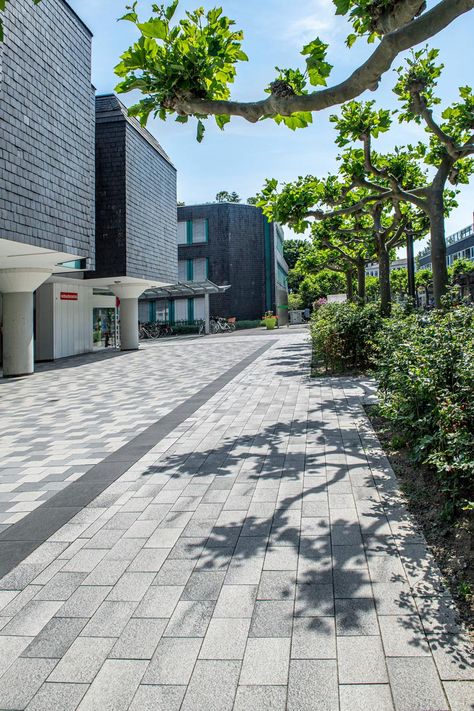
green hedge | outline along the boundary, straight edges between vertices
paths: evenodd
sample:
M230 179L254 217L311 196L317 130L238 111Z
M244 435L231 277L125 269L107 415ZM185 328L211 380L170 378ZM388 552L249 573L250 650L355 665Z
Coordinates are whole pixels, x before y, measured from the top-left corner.
M257 320L244 320L236 321L236 329L239 330L255 328L259 327L261 324L261 320L259 319Z
M395 430L404 438L414 455L415 461L426 463L436 470L446 501L444 515L449 519L462 507L474 508L474 311L472 307L461 306L448 310L436 310L422 315L418 314L388 320L377 338L379 355L378 370L381 414L391 422Z
M374 336L382 326L382 319L379 312L379 304L369 304L364 307L360 307L353 303L328 303L318 308L313 314L311 321L311 334L315 364L322 363L327 371L336 372L365 369L372 365L374 350Z

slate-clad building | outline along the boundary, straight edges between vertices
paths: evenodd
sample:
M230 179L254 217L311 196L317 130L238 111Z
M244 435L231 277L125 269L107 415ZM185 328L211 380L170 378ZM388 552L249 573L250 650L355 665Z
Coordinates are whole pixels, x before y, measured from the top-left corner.
M87 274L88 278L123 276L168 283L177 281L176 210L176 169L159 143L135 118L129 117L125 107L114 95L98 96L96 102L96 270Z
M0 44L0 324L0 335L3 373L6 377L33 373L34 360L50 360L91 350L116 323L116 302L118 296L121 344L122 349L138 348L138 296L147 288L177 281L176 215L176 171L158 142L129 115L115 96L97 98L97 155L96 150L96 111L94 90L91 84L91 33L65 0L44 0L36 6L29 0L13 0L3 14L6 41Z
M268 309L278 314L281 323L286 323L288 315L287 273L288 268L283 257L283 232L279 225L267 221L260 208L251 205L230 203L212 203L201 205L178 207L178 276L180 282L201 282L207 279L220 286L231 285L224 293L210 295L210 312L212 316L235 317L239 320L258 320ZM172 299L167 304L163 299L154 301L151 295L141 300L140 314L141 320L191 321L204 318L205 310L203 296Z

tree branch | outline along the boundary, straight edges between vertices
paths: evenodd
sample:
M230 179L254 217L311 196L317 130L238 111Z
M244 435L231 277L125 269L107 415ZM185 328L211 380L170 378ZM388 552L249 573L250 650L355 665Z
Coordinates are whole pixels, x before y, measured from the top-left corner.
M386 34L369 58L344 81L332 87L304 95L296 95L285 97L277 97L273 95L264 100L253 102L221 101L189 97L185 99L176 100L171 108L182 114L188 115L192 114L211 115L221 114L240 116L250 122L256 122L262 118L279 114L288 116L295 112L318 111L343 103L358 96L368 89L375 90L383 74L388 71L398 54L426 40L440 32L458 17L474 8L474 0L441 0L436 6L402 27Z

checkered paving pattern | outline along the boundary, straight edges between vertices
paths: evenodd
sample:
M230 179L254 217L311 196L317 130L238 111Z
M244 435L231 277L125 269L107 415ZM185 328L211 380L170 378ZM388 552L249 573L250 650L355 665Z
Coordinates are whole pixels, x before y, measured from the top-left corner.
M36 374L27 378L0 381L0 532L21 519L67 485L78 479L95 464L127 442L262 344L254 339L234 339L235 347L229 350L222 337L208 340L194 340L162 341L142 347L137 353L118 354L110 357L88 355L45 366L39 366Z
M347 379L310 380L307 336L280 334L276 343L164 438L106 490L0 582L0 709L36 711L368 711L466 711L472 707L474 677L471 651L433 558L405 508L396 479L365 416L361 403L372 393L370 382ZM206 346L196 341L194 358ZM230 338L224 345L232 352L236 346Z

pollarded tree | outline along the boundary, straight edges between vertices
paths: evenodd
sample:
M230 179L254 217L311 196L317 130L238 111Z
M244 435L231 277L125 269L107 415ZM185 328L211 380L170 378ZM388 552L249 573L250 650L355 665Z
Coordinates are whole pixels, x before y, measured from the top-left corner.
M243 32L234 28L234 21L223 15L221 7L205 12L203 8L185 14L184 19L173 21L179 0L174 0L169 7L153 4L153 16L142 22L137 14L137 1L128 7L122 19L132 22L140 33L139 40L123 54L115 72L123 79L116 89L120 92L139 90L144 97L131 110L145 124L151 113L164 119L171 114L184 124L191 115L198 119L197 138L201 141L205 130L203 120L212 115L221 129L233 116L239 116L253 123L268 117L293 129L307 126L312 120L312 112L340 104L360 95L367 89L375 90L382 76L400 53L436 35L462 14L474 8L474 0L441 0L429 10L425 10L425 0L333 0L338 15L348 16L355 30L346 40L350 47L358 36L368 35L369 41L381 40L367 60L338 85L326 87L333 66L326 61L327 45L319 37L302 47L303 69L277 69L277 75L265 90L268 96L258 101L243 102L230 100L230 86L234 81L238 63L248 59L242 48Z
M398 149L387 157L381 156L372 149L372 139L390 130L394 112L374 109L373 102L350 102L342 107L340 115L331 117L338 131L337 142L341 147L359 140L363 147L363 171L359 152L352 148L342 155L342 169L348 179L369 191L374 199L385 192L387 198L411 204L426 215L430 227L434 297L437 307L447 287L448 279L446 262L445 217L455 205L455 190L447 187L448 183L455 187L461 183L467 183L474 169L474 162L469 156L474 153L474 96L470 87L460 88L460 100L441 112L441 122L434 119L433 110L440 101L435 94L435 88L442 69L436 62L438 51L434 49L423 49L413 54L404 67L398 68L398 81L394 90L402 104L399 121L412 121L423 124L429 136L428 144L421 142L404 150ZM355 157L355 169L350 169Z

